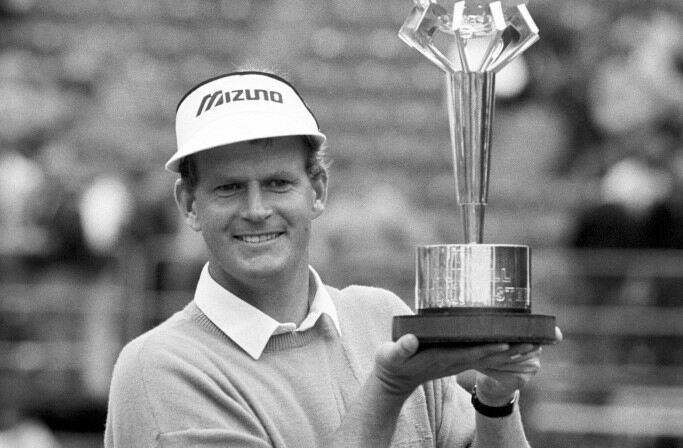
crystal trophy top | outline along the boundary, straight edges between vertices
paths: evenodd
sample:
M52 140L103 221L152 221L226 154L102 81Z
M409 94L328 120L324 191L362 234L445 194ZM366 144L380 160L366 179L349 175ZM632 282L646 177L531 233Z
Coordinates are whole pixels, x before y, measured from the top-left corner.
M538 29L524 2L509 0L468 0L455 2L451 14L435 0L414 0L415 6L399 31L399 37L406 43L419 51L444 72L482 73L499 71L515 58L524 52L539 39ZM437 46L436 39L438 32L450 36L458 57L452 62ZM476 50L467 46L474 43L485 44L485 50L481 52L481 45Z
M457 200L461 208L463 220L463 229L466 243L483 243L484 210L488 194L491 133L494 105L495 74L539 39L538 29L524 3L514 4L509 0L499 1L473 0L455 2L451 13L434 0L415 0L415 5L399 32L399 37L410 46L418 50L448 76L447 102L457 190ZM449 50L455 48L455 53L438 48L444 37Z

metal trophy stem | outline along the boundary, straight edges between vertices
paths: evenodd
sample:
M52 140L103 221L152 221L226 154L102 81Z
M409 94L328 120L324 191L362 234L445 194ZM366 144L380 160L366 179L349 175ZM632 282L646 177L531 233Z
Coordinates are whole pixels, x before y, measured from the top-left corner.
M501 1L469 0L456 2L451 14L435 0L414 0L415 6L399 32L399 38L419 51L446 74L448 115L456 185L456 197L461 209L465 244L443 244L418 247L416 255L416 316L395 316L393 330L394 340L407 333L414 333L424 345L454 345L493 342L555 343L555 317L531 314L530 250L528 246L483 244L485 210L488 194L496 73L538 40L538 30L524 4L504 8ZM437 38L444 34L458 56L452 61L437 45ZM472 52L468 46L476 40L486 43L483 53Z
M492 123L494 108L495 73L491 72L480 73L450 72L447 75L447 104L456 183L457 201L460 205L463 219L463 230L466 243L483 243L484 215L488 194Z

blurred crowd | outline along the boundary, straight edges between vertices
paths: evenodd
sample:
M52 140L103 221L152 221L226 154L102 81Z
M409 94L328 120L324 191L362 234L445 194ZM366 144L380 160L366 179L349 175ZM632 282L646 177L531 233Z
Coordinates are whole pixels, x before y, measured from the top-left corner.
M35 263L91 263L114 249L120 237L143 239L155 234L177 232L179 228L169 194L171 179L159 166L173 148L173 103L193 77L159 58L150 47L123 55L111 23L104 18L102 35L93 34L93 18L85 16L88 40L73 45L58 30L59 9L41 11L36 2L15 0L2 2L3 21L9 31L0 48L0 86L4 99L0 108L0 187L2 254L20 254ZM580 246L681 248L683 161L683 22L679 9L663 3L659 8L634 2L605 3L574 0L562 5L541 1L533 12L542 30L542 41L528 54L525 73L511 70L500 75L501 112L521 110L519 134L540 132L533 127L547 126L563 137L541 142L547 147L523 149L526 165L546 176L588 186L575 195L572 206L579 209L579 218L559 228L570 230L564 242ZM320 22L326 44L317 43L311 51L322 58L339 58L348 37L329 32L329 23ZM340 178L347 180L362 162L350 164L345 139L333 143L332 159L339 159ZM528 104L538 104L560 117L559 123L545 123L532 113L523 116ZM249 2L242 1L235 14L245 22L250 21ZM237 53L229 64L213 63L216 71L227 71L244 56ZM413 143L406 139L393 142L396 152L415 151L401 146ZM368 64L364 77L385 76ZM35 35L62 43L34 42ZM378 222L376 231L383 233L387 222ZM491 183L495 184L504 174L494 172ZM221 2L223 14L230 16L230 7ZM353 201L356 192L339 191ZM414 115L423 110L408 102ZM410 241L411 229L399 230ZM304 4L281 2L293 7L306 8ZM394 51L386 57L407 57ZM250 8L261 12L268 9L255 5ZM322 122L336 133L335 124ZM176 73L157 73L175 67ZM155 88L155 81L171 89ZM346 204L343 195L337 204Z
M599 201L586 211L574 242L579 246L620 247L683 248L683 130L683 29L680 17L657 12L647 17L629 16L619 17L610 27L605 46L611 50L597 67L587 84L588 106L591 127L596 137L584 146L572 163L572 172L578 171L585 175L599 177Z

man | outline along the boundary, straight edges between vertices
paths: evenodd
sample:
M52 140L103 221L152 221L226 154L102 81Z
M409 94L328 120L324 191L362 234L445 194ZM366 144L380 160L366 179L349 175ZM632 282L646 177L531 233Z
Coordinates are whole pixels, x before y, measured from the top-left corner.
M386 290L355 286L340 290L324 285L309 263L308 245L312 221L324 211L327 192L327 172L320 152L326 141L314 117L294 88L281 77L261 72L237 72L209 80L192 89L178 105L176 124L178 150L165 167L181 175L175 186L176 202L188 225L201 234L209 250L209 260L200 277L193 302L164 323L128 344L118 358L112 381L105 439L105 447L155 446L248 447L527 447L516 401L518 391L539 370L539 346L496 344L463 349L429 349L418 352L418 341L412 334L390 343L391 316L410 311L400 299ZM457 384L452 376L469 368L480 371L474 399Z

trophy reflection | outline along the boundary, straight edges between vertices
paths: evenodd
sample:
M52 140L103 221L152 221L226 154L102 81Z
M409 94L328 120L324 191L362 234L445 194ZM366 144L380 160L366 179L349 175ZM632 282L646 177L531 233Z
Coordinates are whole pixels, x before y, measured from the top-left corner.
M495 74L538 40L538 30L524 3L511 5L509 1L472 0L456 1L451 12L433 0L415 0L415 6L399 32L399 38L419 51L446 74L448 115L456 185L456 197L461 210L464 244L445 244L418 246L416 256L416 316L395 316L393 324L393 340L407 333L415 334L423 346L443 344L452 345L497 342L526 342L546 344L555 342L555 317L531 314L531 291L530 250L527 245L483 244L485 208L488 194L492 120L494 113ZM443 41L453 51L440 51Z

